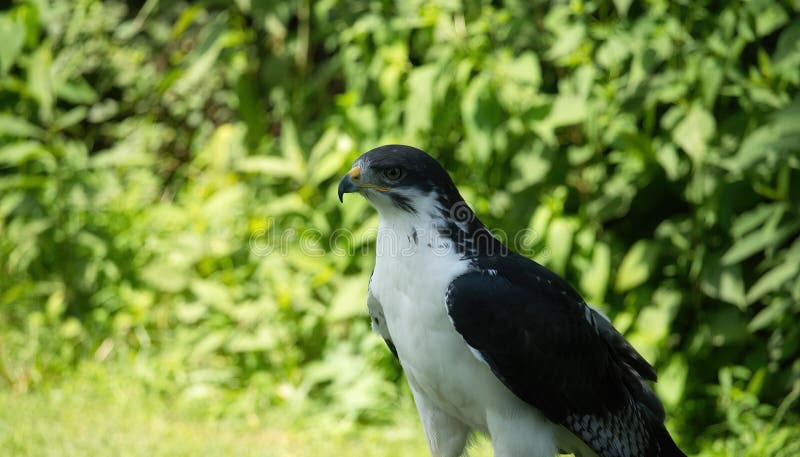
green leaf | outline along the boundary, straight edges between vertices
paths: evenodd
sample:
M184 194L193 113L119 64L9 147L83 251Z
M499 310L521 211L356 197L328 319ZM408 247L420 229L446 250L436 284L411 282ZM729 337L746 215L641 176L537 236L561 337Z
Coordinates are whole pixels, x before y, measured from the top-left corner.
M86 117L88 110L86 106L78 106L64 113L60 113L53 122L53 130L58 131L71 127L83 121Z
M544 141L550 145L555 146L557 141L554 131L558 128L583 122L588 116L588 106L586 100L581 96L565 94L559 94L553 102L547 115L544 119L533 119L531 123L531 127Z
M39 138L44 135L44 131L39 127L31 123L27 120L21 117L4 114L0 114L0 135L5 135L17 137Z
M280 178L291 177L299 179L302 171L297 169L293 164L284 158L274 157L263 157L255 156L241 159L235 165L236 170L248 173L258 173L273 177Z
M627 16L628 11L633 0L614 0L613 2L617 11L619 15L623 17Z
M586 33L586 24L578 23L559 27L557 31L557 36L552 47L548 50L547 57L552 60L557 60L564 59L575 51L584 41Z
M71 103L89 105L96 102L98 99L98 95L92 86L83 78L79 78L74 80L66 81L59 85L56 92L59 98Z
M776 291L784 285L788 283L793 283L799 280L798 275L800 272L800 264L795 260L786 260L781 264L766 273L751 287L747 293L747 302L752 303L770 292Z
M206 166L217 171L225 171L236 167L239 162L245 156L244 135L244 128L242 124L235 124L230 123L220 125L217 127L207 144L194 159L194 163L199 166Z
M620 36L612 36L600 46L597 52L597 60L600 65L609 70L615 70L629 57L631 53L630 49L631 41L630 37ZM620 0L629 4L631 0Z
M739 172L744 172L757 163L768 157L777 157L784 154L789 154L797 150L797 146L800 142L800 98L797 98L787 107L775 113L767 124L755 130L745 138L735 156L727 162L728 167Z
M548 228L547 241L547 246L550 252L550 258L547 264L557 273L564 274L566 267L572 248L572 242L575 229L575 224L570 220L561 218L557 218L551 222Z
M756 32L758 36L762 37L771 33L778 28L782 26L788 21L789 17L785 10L778 3L771 3L771 4L758 13L755 17Z
M186 288L188 282L188 278L185 271L181 271L171 264L162 261L149 264L141 271L140 277L145 283L157 290L174 293L178 292Z
M740 266L737 264L732 265L721 263L719 259L711 255L704 259L701 275L700 287L703 292L709 296L735 305L742 308L748 303L745 297L744 283Z
M178 305L175 310L176 316L182 323L191 325L201 321L201 319L207 315L209 308L207 304L194 302L192 303L183 303Z
M309 183L313 185L317 185L337 174L346 163L351 154L351 147L352 143L347 136L341 135L336 129L331 129L326 131L312 149L308 161L308 167L311 174L309 178Z
M0 200L0 220L4 219L16 209L23 201L25 197L24 193L20 192L15 193L4 193L3 197Z
M709 141L715 136L716 124L714 117L704 108L699 105L694 105L680 123L676 126L672 136L674 141L696 162L703 162L708 146Z
M610 247L604 243L600 242L594 245L593 253L590 267L581 276L580 283L582 291L586 293L588 298L591 303L603 303L605 299L606 290L609 284L610 275L611 253Z
M41 143L34 141L26 141L22 142L14 143L0 148L0 167L7 166L20 166L31 161L35 161L44 165L47 171L53 171L56 167L56 163L55 159L44 147Z
M208 27L208 34L187 60L191 62L186 69L175 81L171 88L175 92L182 95L190 93L192 89L198 85L200 81L210 73L214 65L218 62L219 56L224 48L224 41L221 36L224 30L224 24L218 20Z
M194 359L200 359L210 354L219 350L229 338L229 332L221 330L217 331L213 331L202 336L194 345L191 349L191 357ZM211 374L214 372L205 372L201 371L198 373ZM198 371L194 374L197 375Z
M52 117L52 111L55 99L51 70L52 62L52 52L49 46L45 44L35 51L28 64L28 87L34 98L38 101L40 109L39 113L42 120L49 121Z
M117 114L119 110L119 104L116 100L110 99L106 99L92 105L88 113L88 121L95 123L101 123L105 122Z
M199 302L209 305L211 307L225 311L233 304L233 300L231 296L231 289L219 282L213 280L199 279L193 279L190 284L190 290L197 298Z
M333 321L337 321L365 315L366 311L367 287L368 283L364 278L354 277L338 284L336 293L333 299L328 317Z
M582 97L573 95L564 95L562 94L556 97L550 112L545 121L551 128L556 128L564 126L576 124L584 121L588 115L588 107L585 100Z
M500 121L501 113L496 100L491 96L493 92L488 75L480 74L471 81L464 94L461 105L465 132L469 141L471 150L478 161L484 163L490 158L493 148L492 138L494 129Z
M681 178L685 175L689 168L686 164L682 162L677 150L672 143L665 144L656 151L657 160L664 170L668 179L671 181L675 181Z
M652 301L639 311L636 321L634 330L630 335L630 341L643 355L646 359L655 362L658 358L660 350L664 347L666 341L670 334L671 324L682 302L680 293L667 287L661 287L653 294Z
M652 241L642 240L635 243L624 257L621 263L616 277L615 288L617 292L624 292L629 290L642 284L650 277L658 263L658 259L660 252L658 245Z
M528 51L517 56L507 60L503 60L503 64L499 70L507 77L518 83L523 84L530 88L538 88L541 83L541 73L540 64L535 53Z
M679 355L671 358L667 366L659 372L658 382L655 385L659 398L664 402L667 407L672 408L679 406L683 398L688 376L688 364L685 358Z
M760 230L752 233L736 241L733 245L722 257L722 263L726 265L734 264L770 247L776 246L795 233L800 229L800 220L788 222L777 228L766 226Z
M213 214L217 220L231 220L231 218L235 218L239 215L247 194L247 188L241 183L237 183L217 190L212 194L208 196L202 207L205 214Z
M256 332L240 333L234 334L227 345L227 349L234 353L241 352L260 352L274 349L278 340L271 328L264 326L258 328Z
M761 204L739 216L734 221L731 228L731 233L734 237L739 238L743 237L744 235L762 225L772 216L778 215L780 218L788 208L786 204L781 202L777 202L770 204Z
M280 144L281 153L285 159L294 166L297 171L297 176L303 176L306 171L306 163L295 123L290 119L285 119L282 123L281 139Z
M748 329L753 332L761 330L779 321L787 316L787 311L789 311L789 301L785 300L774 300L767 306L756 314L751 320L748 325Z
M3 43L0 47L0 77L5 76L16 60L23 47L25 35L25 25L13 20L8 15L0 15L0 43Z
M420 132L426 132L430 130L432 126L432 121L434 97L434 85L438 71L438 65L431 64L418 67L411 71L408 78L409 95L406 99L405 110L405 128L407 135L413 138Z
M718 95L724 75L724 71L721 62L711 57L708 57L703 59L700 65L701 72L701 79L704 105L710 109L714 106L714 103Z
M772 57L773 68L776 73L781 75L785 78L792 81L796 84L800 83L800 75L798 75L796 70L800 65L800 21L795 20L792 24L782 31L778 39L775 51Z
M544 150L544 143L540 142L535 142L530 147L517 151L512 158L513 168L520 175L508 181L508 190L512 192L519 192L530 186L542 182L550 171L551 163L545 155Z

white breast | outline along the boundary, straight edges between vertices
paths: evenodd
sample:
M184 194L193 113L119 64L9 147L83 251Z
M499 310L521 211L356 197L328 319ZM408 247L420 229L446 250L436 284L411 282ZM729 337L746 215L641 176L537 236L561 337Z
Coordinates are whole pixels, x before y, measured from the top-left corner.
M445 296L448 287L454 278L468 271L470 261L460 258L449 240L440 236L434 227L420 221L411 228L407 219L400 222L382 220L378 235L376 264L370 285L370 291L382 306L389 332L409 382L441 408L475 428L485 429L485 405L496 401L496 391L506 392L488 368L472 354L469 347L454 327L447 314ZM417 233L415 242L413 230Z

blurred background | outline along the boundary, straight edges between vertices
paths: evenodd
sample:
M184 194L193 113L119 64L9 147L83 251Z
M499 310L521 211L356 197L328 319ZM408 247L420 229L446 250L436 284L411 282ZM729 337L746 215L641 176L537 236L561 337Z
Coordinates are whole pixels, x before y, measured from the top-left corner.
M439 0L156 1L34 0L6 3L0 14L0 454L12 456L123 455L426 456L424 439L402 374L381 340L370 333L365 301L377 217L362 199L335 200L338 179L360 153L383 143L407 143L424 149L444 163L484 223L510 236L525 231L515 247L569 279L589 301L603 310L661 374L656 388L668 411L668 426L687 453L702 456L800 456L800 205L800 3L796 0L722 1L477 1ZM490 455L485 439L478 439L473 455Z

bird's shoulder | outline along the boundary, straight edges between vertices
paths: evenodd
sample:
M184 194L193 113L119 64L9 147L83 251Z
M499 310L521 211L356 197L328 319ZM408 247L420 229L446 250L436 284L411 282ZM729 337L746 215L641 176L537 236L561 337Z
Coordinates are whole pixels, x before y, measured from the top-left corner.
M476 260L474 270L453 279L446 296L446 307L454 326L471 348L480 353L498 378L519 397L537 407L553 420L558 421L577 410L583 413L602 413L622 407L627 398L622 379L625 375L621 359L602 332L602 318L588 306L580 295L566 280L538 263L514 253L505 255L489 256Z

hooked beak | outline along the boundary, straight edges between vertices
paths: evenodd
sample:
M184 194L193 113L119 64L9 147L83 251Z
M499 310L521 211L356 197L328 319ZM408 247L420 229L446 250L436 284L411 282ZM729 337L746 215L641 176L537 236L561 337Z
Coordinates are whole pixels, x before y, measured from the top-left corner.
M341 180L338 187L338 196L341 202L343 202L343 194L357 192L363 189L372 189L381 192L387 192L391 189L389 187L381 186L362 181L360 175L361 171L359 166L354 166Z
M338 195L340 202L343 202L343 193L349 193L356 192L359 190L359 186L353 181L360 179L360 166L355 166L342 178L339 184L338 189Z

